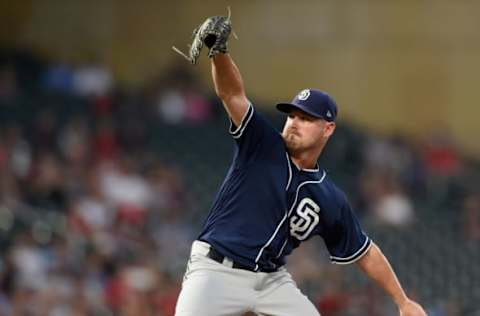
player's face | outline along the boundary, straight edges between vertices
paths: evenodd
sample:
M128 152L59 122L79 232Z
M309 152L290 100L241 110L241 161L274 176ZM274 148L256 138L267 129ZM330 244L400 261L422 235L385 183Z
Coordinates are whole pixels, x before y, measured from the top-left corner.
M288 115L282 134L288 149L291 151L296 152L306 151L314 149L322 148L335 129L335 123L326 121L312 116L302 111L294 109Z

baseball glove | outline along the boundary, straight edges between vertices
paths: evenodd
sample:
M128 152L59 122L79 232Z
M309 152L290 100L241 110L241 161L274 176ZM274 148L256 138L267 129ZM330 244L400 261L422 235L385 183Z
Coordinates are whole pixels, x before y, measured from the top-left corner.
M187 59L191 64L196 64L198 58L204 45L209 48L208 57L211 58L220 53L227 53L227 42L232 29L230 15L230 8L228 8L228 16L213 16L208 18L198 27L193 32L193 41L191 45L189 45L189 50L188 55L182 52L173 45L172 49ZM233 33L236 38L238 37Z

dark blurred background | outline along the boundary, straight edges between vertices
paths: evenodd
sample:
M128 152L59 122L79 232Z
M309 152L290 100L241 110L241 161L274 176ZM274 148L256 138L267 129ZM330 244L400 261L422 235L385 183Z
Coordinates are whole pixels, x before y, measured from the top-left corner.
M275 102L289 100L302 88L311 87L329 91L338 101L340 113L337 129L320 161L333 179L346 191L366 231L385 252L409 295L421 302L432 316L480 315L480 144L479 105L480 3L475 1L380 1L376 0L346 1L176 1L5 1L0 4L0 315L172 315L189 251L231 160L233 146L223 108L213 92L206 54L194 68L170 49L171 45L186 47L192 30L209 15L226 14L227 4L233 9L233 26L240 39L231 41L231 51L243 74L249 96L259 110L280 129L285 118L273 110ZM323 316L348 315L398 315L392 302L354 266L331 266L321 239L306 242L289 260L288 267L302 290L316 304Z

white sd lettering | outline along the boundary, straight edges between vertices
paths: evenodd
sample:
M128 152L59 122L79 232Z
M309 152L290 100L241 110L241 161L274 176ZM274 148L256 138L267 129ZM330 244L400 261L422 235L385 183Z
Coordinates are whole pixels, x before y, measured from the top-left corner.
M314 201L309 198L303 198L298 205L296 209L296 215L292 216L290 220L290 234L300 240L305 240L319 222L319 216L320 208Z

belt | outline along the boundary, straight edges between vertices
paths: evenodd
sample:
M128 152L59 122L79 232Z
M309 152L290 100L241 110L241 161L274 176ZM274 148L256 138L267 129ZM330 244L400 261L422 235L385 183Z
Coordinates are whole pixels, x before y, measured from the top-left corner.
M219 263L231 268L240 269L246 270L254 272L275 272L281 269L284 266L279 266L268 268L259 267L256 269L240 263L236 262L229 258L225 256L215 249L213 246L206 242L199 240L195 240L192 245L191 254L200 254L209 258Z
M237 269L241 269L250 271L255 272L255 270L254 269L240 263L231 260L223 255L212 247L210 245L210 248L206 256L211 259L219 263L224 264L229 261L232 262L231 267Z

